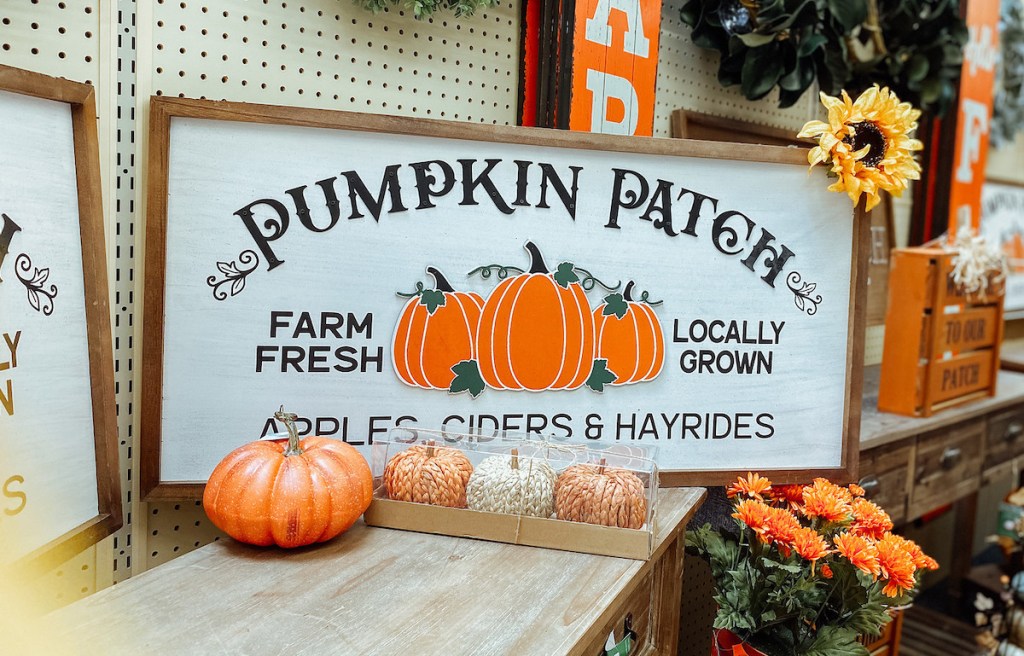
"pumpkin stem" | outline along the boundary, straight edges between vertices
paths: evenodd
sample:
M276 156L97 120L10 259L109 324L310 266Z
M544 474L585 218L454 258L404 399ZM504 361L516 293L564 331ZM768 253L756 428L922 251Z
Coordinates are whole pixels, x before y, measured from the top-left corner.
M535 274L545 274L549 273L549 270L543 259L543 257L538 248L532 241L528 241L524 247L530 255L531 261L530 268L528 273Z
M297 428L295 423L299 417L294 413L286 413L281 405L279 411L274 414L275 418L284 424L288 433L288 446L284 453L285 456L301 455L303 452L300 446L300 440Z
M635 285L634 281L629 281L626 285L622 293L623 299L628 302L633 302L632 292Z
M426 454L428 458L434 457L435 453L435 441L430 439L427 443Z
M449 282L439 270L432 266L426 267L426 272L431 276L432 276L435 282L435 290L443 292L453 293L455 291Z
M599 462L598 474L604 474L606 467L606 458L602 457Z
M513 448L511 452L511 468L515 470L519 469L518 449Z

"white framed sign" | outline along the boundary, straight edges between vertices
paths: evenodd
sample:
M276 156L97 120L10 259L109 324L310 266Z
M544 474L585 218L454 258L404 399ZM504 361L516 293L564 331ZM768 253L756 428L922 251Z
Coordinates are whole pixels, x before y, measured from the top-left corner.
M93 87L0 65L0 257L0 565L28 562L56 564L111 533L121 526L120 477L117 462L117 432L94 96Z
M1005 290L1004 309L1007 319L1019 318L1024 315L1024 186L998 182L986 181L982 188L981 207L982 211L980 232L990 243L996 244L1008 259L1009 274L1006 281Z
M459 432L471 429L542 432L554 439L621 441L656 447L663 484L720 483L749 468L771 473L776 480L805 480L816 474L850 479L857 461L867 224L844 195L827 192L825 180L807 174L806 150L596 135L196 100L153 98L151 106L143 408L143 489L151 497L196 497L216 463L237 445L277 430L271 414L282 403L300 413L304 430L345 440L362 449L397 425L413 424Z

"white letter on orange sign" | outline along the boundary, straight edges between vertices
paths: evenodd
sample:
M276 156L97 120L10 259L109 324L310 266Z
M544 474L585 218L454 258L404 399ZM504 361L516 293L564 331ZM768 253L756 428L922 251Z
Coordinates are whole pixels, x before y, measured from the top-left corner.
M609 21L609 15L612 9L617 9L625 13L627 20L627 30L624 36L624 50L629 53L645 59L649 56L650 43L648 38L644 35L642 16L639 0L599 0L593 17L586 20L585 38L589 41L607 46L612 46L612 31Z
M973 164L979 159L982 136L988 133L988 108L985 104L966 98L962 100L961 109L964 120L964 124L961 142L961 150L959 154L959 163L956 173L956 179L961 182L970 184L973 178Z
M638 96L631 82L625 78L587 69L586 88L593 94L592 103L591 131L607 134L635 135L639 117ZM625 108L622 121L610 121L606 118L609 99L616 99L622 102Z

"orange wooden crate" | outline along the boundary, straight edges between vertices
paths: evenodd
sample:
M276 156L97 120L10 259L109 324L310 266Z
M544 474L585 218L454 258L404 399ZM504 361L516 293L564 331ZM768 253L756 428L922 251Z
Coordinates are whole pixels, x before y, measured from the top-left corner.
M1003 295L997 285L985 298L965 294L951 280L953 254L938 248L910 248L892 250L884 347L878 405L881 411L913 416L928 416L941 409L981 397L994 395L999 362L999 350L1003 332Z

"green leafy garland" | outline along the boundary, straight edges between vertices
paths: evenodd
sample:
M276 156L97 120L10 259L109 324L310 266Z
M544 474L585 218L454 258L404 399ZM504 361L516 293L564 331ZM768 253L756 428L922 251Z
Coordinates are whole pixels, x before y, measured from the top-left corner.
M843 88L854 94L876 83L891 88L901 99L941 115L949 106L955 93L968 31L959 15L956 0L687 0L680 11L682 21L693 27L692 38L696 45L720 52L718 79L723 86L739 85L745 97L752 100L763 98L778 86L780 107L792 106L816 80L821 90L835 96Z
M1002 0L1000 30L1000 42L1001 58L997 77L990 139L993 146L997 148L1014 140L1018 132L1024 131L1024 3L1020 0Z
M497 5L498 0L355 0L356 4L367 10L377 13L391 6L410 11L416 19L429 18L437 12L444 10L451 10L457 18L471 17L477 9L486 9Z

